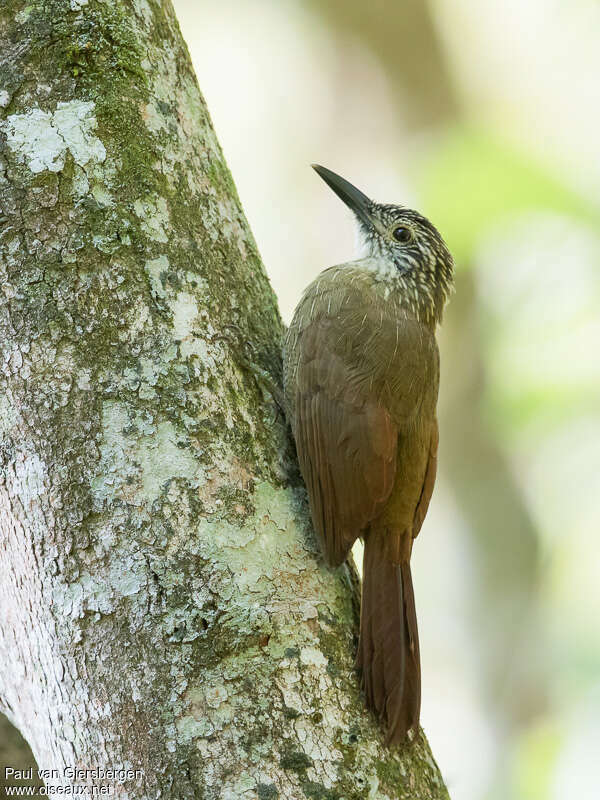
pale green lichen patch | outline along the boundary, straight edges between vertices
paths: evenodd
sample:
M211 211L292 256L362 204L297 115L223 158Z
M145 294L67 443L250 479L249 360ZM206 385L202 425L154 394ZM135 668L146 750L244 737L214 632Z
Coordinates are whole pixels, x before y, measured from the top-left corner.
M33 4L28 4L23 8L18 11L15 15L15 19L18 24L24 24L28 19L33 9Z
M123 598L131 597L139 593L147 583L146 567L141 560L120 551L112 553L108 565L97 566L93 574L84 570L75 580L68 582L61 580L56 582L53 592L53 601L67 615L75 619L84 617L86 613L111 614ZM128 560L124 569L123 556Z
M156 196L134 201L134 210L136 214L140 219L142 228L147 235L155 241L163 243L168 242L168 238L169 216L166 199L163 197Z
M6 437L10 442L10 434L19 420L19 414L13 402L11 402L11 398L4 394L0 393L0 443L4 441Z
M179 434L172 423L166 421L158 424L154 435L143 441L138 451L139 462L142 473L142 497L146 502L150 502L158 496L170 479L177 478L183 478L189 480L192 485L197 484L199 473L199 466L197 461L187 449L189 445L184 436Z
M46 465L35 452L27 454L22 454L15 462L14 468L15 476L15 488L24 506L29 508L31 503L35 502L40 496L46 492L48 470Z
M100 446L101 459L99 467L99 475L92 481L92 489L95 502L99 508L118 498L135 505L151 504L161 493L169 481L175 478L183 478L197 485L201 468L191 452L185 434L178 433L173 424L165 420L155 424L151 416L130 408L119 402L109 401L104 404L102 426L103 434Z
M300 660L303 665L312 665L316 667L324 668L327 666L328 660L318 648L305 647L300 650Z
M97 123L94 114L94 103L77 100L57 103L56 110L52 113L35 108L26 113L10 115L0 125L6 134L7 145L15 154L18 160L26 164L34 174L44 171L59 172L64 168L67 153L71 154L76 164L84 166L90 163L102 163L106 157L106 151L104 145L94 133Z
M189 345L192 339L198 330L197 324L199 313L200 313L195 295L188 292L179 292L171 302L171 308L173 316L173 332L176 339Z
M164 254L156 258L145 261L145 269L150 280L151 290L153 296L157 299L165 299L167 295L165 286L166 282L166 276L170 266L168 257Z

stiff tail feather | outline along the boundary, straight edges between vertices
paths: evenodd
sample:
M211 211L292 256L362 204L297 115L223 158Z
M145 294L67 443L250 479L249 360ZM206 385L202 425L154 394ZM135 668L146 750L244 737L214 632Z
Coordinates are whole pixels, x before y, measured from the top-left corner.
M419 725L421 690L420 663L417 623L409 560L398 564L390 563L383 537L373 532L365 541L360 631L357 659L357 666L362 670L362 685L368 706L381 720L387 732L387 745L398 744L404 740L409 730L417 731Z

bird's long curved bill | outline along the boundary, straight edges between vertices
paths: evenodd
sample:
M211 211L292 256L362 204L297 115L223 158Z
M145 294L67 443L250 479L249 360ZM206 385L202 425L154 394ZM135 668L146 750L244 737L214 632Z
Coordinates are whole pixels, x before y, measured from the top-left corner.
M345 179L328 169L318 164L312 164L312 166L319 175L348 207L354 212L359 219L369 225L373 225L369 210L372 205L372 201L362 192Z

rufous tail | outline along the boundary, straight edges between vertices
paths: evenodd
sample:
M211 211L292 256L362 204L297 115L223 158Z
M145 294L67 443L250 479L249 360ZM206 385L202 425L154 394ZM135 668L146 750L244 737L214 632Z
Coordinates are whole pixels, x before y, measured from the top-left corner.
M360 631L357 659L357 666L362 670L362 685L368 706L380 719L386 729L388 746L404 741L408 730L418 731L420 711L421 685L418 633L410 564L408 560L395 564L390 562L384 544L384 536L374 532L366 537L364 555Z

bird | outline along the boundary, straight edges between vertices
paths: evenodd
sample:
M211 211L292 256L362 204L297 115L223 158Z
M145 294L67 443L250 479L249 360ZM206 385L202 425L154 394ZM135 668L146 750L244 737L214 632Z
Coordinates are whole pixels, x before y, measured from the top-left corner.
M410 564L413 543L423 524L435 483L438 445L437 403L439 382L439 353L435 332L453 288L454 260L440 233L425 216L405 206L375 202L343 177L315 163L312 167L355 215L362 251L358 259L327 268L304 291L283 341L283 386L285 410L295 442L300 470L307 489L312 522L326 563L331 567L342 565L359 537L364 545L359 641L356 659L366 703L384 728L386 745L391 747L418 736L421 699L421 673L417 621Z

